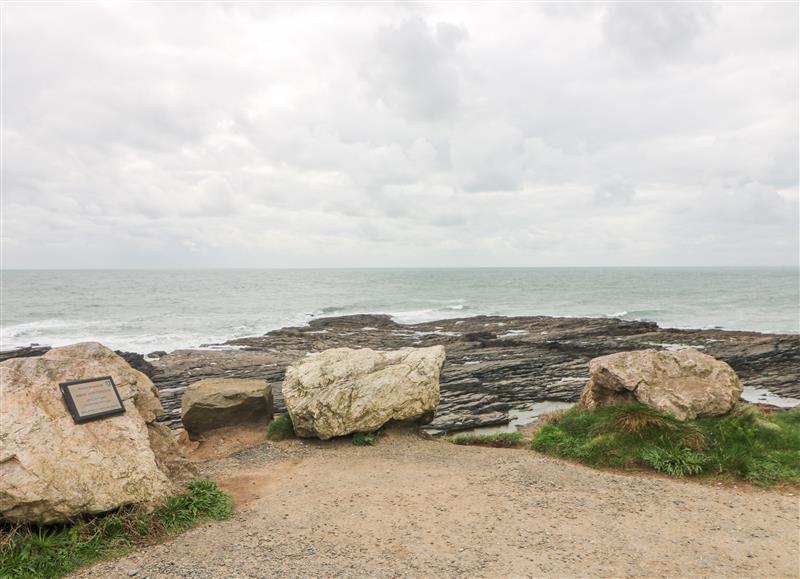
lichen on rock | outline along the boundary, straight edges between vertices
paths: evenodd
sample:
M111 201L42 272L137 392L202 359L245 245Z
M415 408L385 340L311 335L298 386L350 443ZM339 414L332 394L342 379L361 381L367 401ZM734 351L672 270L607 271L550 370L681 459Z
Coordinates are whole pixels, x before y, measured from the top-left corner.
M316 437L324 439L360 432L372 432L390 421L430 421L434 416L439 400L439 377L445 358L444 346L436 346L428 348L407 348L386 352L369 349L336 348L308 356L291 365L287 369L282 391L296 434L302 437Z

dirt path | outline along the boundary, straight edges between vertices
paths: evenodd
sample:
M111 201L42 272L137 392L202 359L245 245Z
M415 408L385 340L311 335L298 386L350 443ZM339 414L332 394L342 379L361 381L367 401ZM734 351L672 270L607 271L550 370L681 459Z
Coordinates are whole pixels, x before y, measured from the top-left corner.
M719 487L656 478L610 474L572 465L528 451L459 447L440 441L427 441L405 431L383 435L376 447L354 447L349 442L265 444L204 465L205 471L237 496L240 509L231 521L204 525L168 542L84 571L78 577L128 577L128 571L138 569L138 577L163 578L343 576L478 577L695 576L800 577L800 501L794 494Z

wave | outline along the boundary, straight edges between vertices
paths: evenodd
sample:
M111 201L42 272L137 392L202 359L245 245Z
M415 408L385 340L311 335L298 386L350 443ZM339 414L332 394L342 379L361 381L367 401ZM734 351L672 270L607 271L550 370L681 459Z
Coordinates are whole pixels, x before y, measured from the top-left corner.
M319 314L325 315L326 314L330 314L344 312L348 310L348 308L343 306L328 306L318 309Z
M387 313L398 323L407 324L413 324L422 323L435 320L437 317L435 309L423 309L419 310L396 311Z
M660 303L652 298L626 300L624 295L618 295L606 303L576 302L560 297L557 303L530 303L501 296L425 297L410 295L372 295L360 301L355 287L351 298L338 293L295 304L290 297L270 308L268 303L247 301L227 303L205 316L202 300L196 309L173 308L174 300L155 305L142 302L138 308L132 306L124 311L114 308L102 313L77 308L65 316L57 310L28 306L28 321L0 327L0 349L9 349L37 344L58 346L85 341L99 341L115 349L146 353L156 350L172 350L182 348L197 348L204 344L219 344L231 339L260 335L284 327L305 325L315 318L357 314L384 314L403 324L416 324L479 315L583 317L598 317L653 321L663 327L680 328L706 328L723 326L727 329L750 329L744 321L734 320L727 323L718 316L705 316L702 308L679 303ZM770 320L762 319L755 331L798 334L798 328L781 326L774 314ZM25 312L13 307L19 321L26 320ZM36 309L40 312L41 319L36 319ZM661 308L647 308L658 303Z
M603 314L602 317L627 320L632 321L657 321L664 316L665 310L661 309L652 309L644 310L624 310L609 314Z
M2 335L15 335L27 332L33 332L37 331L59 329L82 326L91 323L78 320L70 320L58 318L47 318L49 319L38 320L14 325L1 328Z
M634 310L628 311L625 315L628 317L636 317L638 318L644 316L656 316L665 312L665 310L661 309L646 309L642 310Z
M338 305L324 306L309 314L304 314L306 324L309 318L362 314L369 315L388 315L400 323L410 324L427 322L439 319L453 317L461 312L469 311L471 307L462 299L439 300L435 299L428 300L409 300L413 303L423 303L429 307L404 309L396 310L397 304L388 304L381 306L360 306L355 304L344 306Z
M47 318L13 325L0 328L0 343L3 349L9 349L43 341L49 345L54 337L63 336L84 336L87 330L112 325L107 321L89 321L54 318Z
M429 322L444 319L464 317L464 311L471 309L465 305L457 305L441 308L429 308L414 310L391 311L387 313L396 321L403 324L413 324ZM470 312L467 316L477 315L476 313Z

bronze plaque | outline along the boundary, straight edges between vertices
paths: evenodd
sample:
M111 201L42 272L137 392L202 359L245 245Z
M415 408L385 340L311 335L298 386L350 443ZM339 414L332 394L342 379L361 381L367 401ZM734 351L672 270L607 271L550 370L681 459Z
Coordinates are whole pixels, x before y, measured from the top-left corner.
M110 376L100 377L61 383L60 387L66 404L76 424L125 413L125 409L115 383Z

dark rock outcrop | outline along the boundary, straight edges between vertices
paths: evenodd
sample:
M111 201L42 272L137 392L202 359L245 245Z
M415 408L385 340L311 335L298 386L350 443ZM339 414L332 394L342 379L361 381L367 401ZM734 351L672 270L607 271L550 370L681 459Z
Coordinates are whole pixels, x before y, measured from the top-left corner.
M613 319L481 316L408 325L398 324L386 315L360 315L314 319L308 326L284 328L261 336L228 341L231 350L179 350L154 361L154 379L167 412L161 419L175 427L180 427L180 395L189 383L209 377L258 377L272 384L277 412L285 411L280 389L286 366L307 353L338 347L368 347L381 350L445 345L447 356L441 375L441 402L431 428L447 431L508 422L508 410L542 400L577 401L588 378L588 362L596 357L628 350L694 347L731 365L746 386L760 387L779 395L800 398L800 336L733 331L661 329L654 323Z
M147 376L152 379L156 369L145 359L144 355L138 353L116 350L115 353L121 357L133 368L143 373Z
M35 346L31 346L18 348L11 350L0 352L0 362L10 359L17 358L41 356L50 350L52 348L45 346Z

